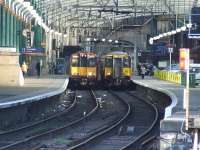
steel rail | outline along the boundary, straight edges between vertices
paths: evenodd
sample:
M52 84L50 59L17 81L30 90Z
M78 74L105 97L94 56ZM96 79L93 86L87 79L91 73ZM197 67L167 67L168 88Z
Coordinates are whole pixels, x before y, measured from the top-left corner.
M116 122L111 126L107 127L102 131L101 131L94 135L89 137L89 138L82 142L72 147L68 148L68 150L74 150L82 147L83 146L84 146L90 142L103 135L107 133L118 126L125 120L126 120L129 115L131 111L131 107L129 103L125 101L117 95L110 91L109 91L112 95L124 103L125 106L126 104L127 110L127 111L123 117L118 121Z
M77 102L76 93L75 93L73 102L70 107L68 107L65 111L57 113L54 115L42 120L40 120L36 122L26 125L22 127L6 131L2 132L0 132L0 136L3 135L4 135L20 131L26 129L30 128L35 126L46 122L56 118L65 114L75 107L75 106Z
M142 100L144 99L138 98L149 105L154 109L156 114L155 113L155 118L153 122L149 128L139 136L133 141L127 145L121 148L120 150L123 150L131 148L132 146L133 145L146 136L152 131L156 124L159 120L159 113L157 107L155 105L148 101ZM126 93L133 97L137 97L129 92Z
M68 124L58 128L51 130L48 131L43 133L32 136L17 142L7 145L3 147L0 147L0 150L13 150L13 149L15 150L17 146L21 146L27 143L42 137L42 136L46 136L52 134L54 134L67 128L78 123L92 115L92 114L96 112L99 107L98 101L96 101L96 96L95 96L93 91L91 89L91 95L92 97L95 101L95 107L89 112L84 116L79 119L72 122Z

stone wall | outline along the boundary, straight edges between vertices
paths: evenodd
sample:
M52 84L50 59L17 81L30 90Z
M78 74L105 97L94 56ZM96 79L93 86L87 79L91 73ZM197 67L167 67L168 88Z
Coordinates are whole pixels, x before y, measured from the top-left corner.
M19 63L19 54L14 52L0 52L0 86L23 86L24 84L24 80L21 69Z

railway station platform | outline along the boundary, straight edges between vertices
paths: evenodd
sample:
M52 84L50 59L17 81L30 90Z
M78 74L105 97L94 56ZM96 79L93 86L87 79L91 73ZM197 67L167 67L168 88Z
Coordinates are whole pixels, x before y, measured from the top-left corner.
M3 108L7 108L33 102L42 100L43 99L51 97L63 93L66 89L68 85L68 81L69 81L67 76L55 75L50 75L52 76L39 77L41 78L33 77L29 77L25 78L25 82L24 86L20 87L10 86L0 86L0 109Z
M169 117L176 113L180 113L184 112L183 107L183 96L184 86L176 84L171 82L158 79L157 79L153 77L145 76L145 79L142 80L140 76L136 76L132 77L133 82L142 86L156 90L166 94L170 97L172 101L171 105L166 108L165 111L165 117ZM192 112L193 115L200 115L200 99L199 101L200 93L200 86L196 86L195 88L190 88L189 106L190 112Z

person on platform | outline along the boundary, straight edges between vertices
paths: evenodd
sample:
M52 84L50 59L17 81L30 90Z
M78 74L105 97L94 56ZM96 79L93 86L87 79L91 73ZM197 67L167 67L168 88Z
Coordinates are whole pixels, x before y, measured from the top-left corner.
M28 66L27 65L24 61L21 67L23 75L24 77L27 73L28 69Z
M141 75L142 79L144 79L146 71L145 67L144 66L143 64L141 67Z
M140 76L141 74L141 64L139 62L137 66L138 75Z
M39 60L36 64L37 77L39 78L40 76L41 68Z

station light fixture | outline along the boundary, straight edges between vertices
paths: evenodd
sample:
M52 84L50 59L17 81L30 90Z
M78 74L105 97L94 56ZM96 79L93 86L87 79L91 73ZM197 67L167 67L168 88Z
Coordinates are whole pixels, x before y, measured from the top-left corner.
M177 33L181 32L181 28L177 28L176 31Z
M163 38L164 37L163 34L159 34L159 38Z
M55 35L59 35L59 31L58 33L56 30Z
M167 32L167 35L170 36L173 34L171 32Z
M37 20L37 23L40 27L42 24L42 20L38 19L40 20Z
M119 43L119 41L117 40L115 40L115 43Z
M152 46L153 42L153 38L150 38L149 41L149 42Z
M154 38L153 36L153 40L158 40L158 37L156 35Z
M160 36L156 36L156 40L159 40L160 38Z
M85 40L89 42L89 41L92 39L88 38Z
M167 33L163 33L164 37L168 36Z
M112 39L109 39L110 44L112 41Z
M97 39L96 38L93 39L96 43Z
M34 18L35 18L35 22L40 26L47 32L51 31L50 30L50 28L45 24L43 20L34 8L35 7L31 6L31 3L23 0L14 0L16 1L9 0L9 8L12 9L13 12L20 17L26 22L30 21Z
M190 29L191 27L192 29L192 24L190 23L185 26Z
M68 37L67 36L67 34L64 34L64 38Z
M192 24L190 23L186 25L176 29L177 30L174 30L160 34L149 39L149 43L152 44L153 44L153 41L156 40L157 40L164 37L174 35L177 33L184 31L188 30L186 29L188 28L192 28Z
M187 27L186 26L182 26L184 27L181 27L181 31L186 31Z
M174 35L176 34L176 30L172 30L171 32L173 36Z
M107 40L104 38L103 37L102 42L105 42Z

